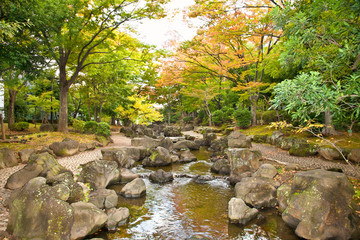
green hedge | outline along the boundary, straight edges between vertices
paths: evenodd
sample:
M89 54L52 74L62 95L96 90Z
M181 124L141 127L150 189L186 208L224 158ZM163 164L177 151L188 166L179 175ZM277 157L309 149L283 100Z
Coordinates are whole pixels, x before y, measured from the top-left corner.
M242 128L246 128L250 126L251 124L251 112L249 110L245 109L239 109L234 112L233 117L235 118L237 126L241 127Z
M29 123L27 122L18 122L13 125L14 130L19 131L23 131L28 129L29 127Z

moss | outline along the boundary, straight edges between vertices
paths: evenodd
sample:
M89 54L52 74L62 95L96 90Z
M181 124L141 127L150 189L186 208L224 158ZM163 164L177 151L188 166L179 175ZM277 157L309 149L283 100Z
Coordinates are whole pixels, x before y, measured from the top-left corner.
M155 162L157 157L159 154L157 151L155 151L151 154L150 159L152 162Z

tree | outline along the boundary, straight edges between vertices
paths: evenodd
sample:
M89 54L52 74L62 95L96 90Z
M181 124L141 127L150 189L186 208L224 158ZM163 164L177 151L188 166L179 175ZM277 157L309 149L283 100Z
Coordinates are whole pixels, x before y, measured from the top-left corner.
M52 99L53 92L49 91L51 92L43 92L40 96L30 95L28 96L27 100L31 103L33 107L39 108L40 110L44 111L45 115L43 118L43 123L47 123L48 121L48 113L55 112L57 112L59 108L59 101L55 99Z
M60 100L59 119L58 130L62 132L67 132L68 108L68 93L71 85L75 83L79 75L86 67L96 64L104 64L105 62L91 62L89 56L94 55L111 53L117 46L111 45L114 34L120 26L129 21L147 18L155 18L163 16L163 9L160 7L168 0L106 0L102 1L80 0L62 0L58 1L50 0L40 1L36 0L31 0L25 9L17 9L21 13L16 15L19 18L29 18L33 25L31 29L38 41L45 46L48 57L55 61L59 68ZM124 59L115 59L112 61L120 61Z

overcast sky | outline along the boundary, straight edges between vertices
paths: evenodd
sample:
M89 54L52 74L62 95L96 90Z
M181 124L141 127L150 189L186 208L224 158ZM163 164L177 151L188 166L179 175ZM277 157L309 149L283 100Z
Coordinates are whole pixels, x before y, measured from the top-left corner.
M145 20L140 24L136 24L136 28L138 32L138 38L142 41L149 44L155 45L161 48L165 47L166 42L173 39L176 37L179 41L189 40L195 35L196 31L194 28L189 28L184 20L182 11L187 7L193 4L195 0L171 0L171 2L167 4L168 16L165 18L157 20Z

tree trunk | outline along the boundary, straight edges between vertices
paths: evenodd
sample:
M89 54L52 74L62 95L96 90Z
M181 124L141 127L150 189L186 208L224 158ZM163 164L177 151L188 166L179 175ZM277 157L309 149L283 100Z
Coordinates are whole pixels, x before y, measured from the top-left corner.
M99 112L99 120L98 118L99 121L97 122L101 122L102 114L103 102L100 103Z
M251 107L251 122L252 126L256 126L257 124L257 114L256 116L257 110L257 104L258 96L256 95L254 95L250 97Z
M59 111L58 130L60 132L68 132L68 97L69 87L65 78L65 82L64 82L60 80L60 104Z
M9 90L9 101L8 118L8 128L11 129L12 129L15 122L15 116L14 109L15 103L17 92L16 90L10 89Z
M332 120L332 116L331 112L327 109L325 112L325 124L324 128L322 132L324 136L337 135L337 133L333 125Z
M111 125L115 125L115 119L116 121L115 117L116 116L111 116Z
M94 121L98 122L98 114L97 109L97 105L95 102L94 107Z

